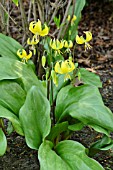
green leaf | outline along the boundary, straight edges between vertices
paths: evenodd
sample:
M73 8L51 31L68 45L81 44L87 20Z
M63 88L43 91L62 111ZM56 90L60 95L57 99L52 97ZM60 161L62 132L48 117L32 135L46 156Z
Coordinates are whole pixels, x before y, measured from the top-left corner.
M44 141L41 145L39 149L38 155L40 163L40 170L104 170L104 169L99 163L92 159L87 156L85 152L85 147L79 143L74 141L68 140L60 142L55 148L55 152L53 146L53 144L52 143L48 141Z
M12 38L0 33L0 55L6 58L10 58L14 59L19 60L19 57L17 55L17 51L18 49L22 49L23 48L17 41Z
M62 88L58 94L56 102L56 107L55 114L58 122L65 120L65 117L70 116L80 121L84 124L88 125L93 124L97 125L109 131L113 131L113 115L111 111L105 106L102 100L102 98L99 91L97 87L89 85L84 85L77 87L72 87L71 85L63 88Z
M9 120L7 127L7 133L10 135L13 131L14 130L11 122Z
M58 124L57 124L54 126L53 127L51 130L51 131L47 138L49 140L54 141L55 138L59 136L62 132L67 131L68 127L68 122L63 122Z
M21 85L20 87L18 83L17 85L17 83L10 80L3 80L5 81L0 81L0 105L1 105L13 112L14 114L18 115L19 111L19 110L24 103L26 95L25 91L21 88Z
M11 0L16 4L14 5L18 6L18 0Z
M84 126L85 125L81 122L71 125L69 125L68 128L69 130L76 131L81 130Z
M7 146L7 142L6 137L3 132L1 128L0 129L0 156L4 155L5 151L6 153Z
M19 119L18 118L18 117L8 110L2 106L0 104L0 118L5 118L11 121L14 128L17 133L23 136L24 136L23 130Z
M19 61L11 59L4 59L2 56L0 59L0 80L4 80L9 79L11 80L18 79L18 83L22 85L25 91L27 91L34 85L35 85L40 88L40 91L41 89L43 93L45 93L45 89L41 83L38 79L33 70L30 66Z
M100 133L107 134L105 135L110 136L109 131L108 131L101 127L94 124L89 124L94 130Z
M20 110L19 116L24 130L26 141L27 144L30 148L34 149L38 149L38 148L46 136L49 134L51 126L50 111L50 104L46 97L43 94L38 87L34 86L29 90L29 91L27 95L25 103L21 109Z
M85 85L86 84L93 85L97 87L102 87L102 81L101 83L100 78L97 74L90 72L84 68L80 68L79 71L81 75L81 79Z
M112 148L113 146L113 140L109 137L105 135L104 135L102 139L99 140L92 144L90 148L90 153L92 149L106 150L108 150Z

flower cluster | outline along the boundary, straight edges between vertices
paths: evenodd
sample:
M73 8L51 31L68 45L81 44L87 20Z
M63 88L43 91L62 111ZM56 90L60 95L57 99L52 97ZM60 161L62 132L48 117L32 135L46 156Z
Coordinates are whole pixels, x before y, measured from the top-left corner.
M49 44L49 45L52 50L53 48L53 52L50 54L56 56L56 53L58 55L63 54L64 51L65 52L69 53L69 55L68 59L63 61L61 60L57 60L57 57L56 57L55 62L51 61L52 63L51 76L53 80L54 84L58 85L58 79L57 74L63 74L65 75L64 80L71 79L70 73L74 71L72 70L75 70L75 65L73 61L72 62L71 50L70 50L73 46L73 42L70 40L59 40L54 38L53 41L51 38ZM33 35L32 39L28 38L27 43L29 45L33 47L31 49L35 51L35 44L36 46L39 42L39 40L40 36L44 37L44 36L48 35L49 31L49 27L45 24L43 26L40 20L37 21L39 22L32 21L29 26L29 30L33 33ZM92 33L89 31L84 31L85 35L86 33L86 38L85 38L82 36L80 36L76 35L75 39L77 44L85 44L85 51L91 48L90 44L88 43L92 38ZM27 62L32 56L32 52L30 51L28 55L24 49L20 49L17 51L17 55L23 60L21 61ZM46 70L46 66L45 68L46 62L46 57L44 54L42 57L42 65L45 70ZM75 14L71 20L71 26L72 26L76 19L76 18ZM69 15L67 20L70 21L70 17ZM63 53L62 50L62 48L63 49ZM35 52L34 53L35 55Z

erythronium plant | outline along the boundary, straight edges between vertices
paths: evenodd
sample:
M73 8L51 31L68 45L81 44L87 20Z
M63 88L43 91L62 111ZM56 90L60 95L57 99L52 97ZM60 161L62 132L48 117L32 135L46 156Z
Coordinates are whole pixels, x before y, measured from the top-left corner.
M9 47L7 52L4 54L4 43L6 43L6 36L0 34L0 40L2 40L1 48L0 69L1 67L0 74L0 157L5 153L7 146L7 141L6 139L3 118L7 119L11 122L14 129L19 135L25 136L26 144L32 149L38 150L38 157L40 164L40 170L103 170L104 168L96 161L87 155L93 155L95 151L109 149L113 147L113 142L109 135L113 130L113 114L104 104L98 88L102 87L99 76L83 68L78 68L78 64L74 62L71 50L72 50L74 42L70 40L62 40L48 38L49 29L47 25L42 26L41 22L39 19L38 22L31 22L29 28L30 31L34 34L32 39L28 38L27 43L28 45L32 46L31 50L35 51L35 54L31 51L27 52L19 43L7 36L7 42L10 38L10 43L17 45L12 49L13 45L11 46L7 43L5 48ZM81 130L85 126L87 126L94 129L94 130L103 134L103 137L89 148L85 148L81 143L71 140L71 135L77 131ZM38 54L36 44L43 46L43 54L38 66L43 66L43 71L41 75L41 79L39 80L35 72L35 67L33 63L30 59L33 55ZM92 33L89 31L85 31L86 39L77 35L75 38L78 44L85 44L85 50L90 48L89 42L92 38ZM42 39L43 36L44 42Z

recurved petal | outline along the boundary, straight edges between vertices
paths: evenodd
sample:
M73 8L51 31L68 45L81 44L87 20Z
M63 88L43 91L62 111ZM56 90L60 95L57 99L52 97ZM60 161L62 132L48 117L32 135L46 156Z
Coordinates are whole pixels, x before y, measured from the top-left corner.
M28 55L25 57L26 61L32 57L32 52L30 51Z
M45 27L39 34L40 36L44 36L48 35L49 31L49 29L45 23L44 26Z
M73 47L73 43L70 39L69 41L69 48L72 48Z
M77 44L81 44L85 43L85 41L83 37L84 36L80 36L80 38L77 34L76 37L76 42Z
M92 38L92 33L89 31L84 31L84 32L86 35L86 42L90 41Z
M68 64L69 68L68 66L68 72L72 72L75 68L75 67L74 63L70 60L68 60Z
M59 63L58 61L55 65L55 72L61 74L63 74L61 70L61 68Z
M42 31L41 26L41 22L38 18L38 22L33 21L33 22L30 23L29 30L34 34L38 34Z

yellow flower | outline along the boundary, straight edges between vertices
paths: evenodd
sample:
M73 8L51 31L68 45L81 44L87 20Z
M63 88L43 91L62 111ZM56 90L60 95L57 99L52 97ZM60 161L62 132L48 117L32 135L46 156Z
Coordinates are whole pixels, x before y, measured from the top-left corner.
M64 61L58 61L55 65L55 72L61 74L65 74L71 72L75 69L75 67L74 63L70 60L66 60Z
M71 25L73 25L75 20L77 19L75 18L77 18L74 14L73 17L71 21Z
M46 24L44 24L44 28L42 28L41 22L38 18L38 22L34 21L30 23L29 28L29 29L32 33L37 35L44 36L48 35L49 31L49 29Z
M20 49L17 51L17 55L23 60L21 61L26 61L26 62L32 57L32 53L31 50L29 54L27 54L27 53L24 49Z
M70 17L71 19L70 15L68 15L67 20L70 21Z
M64 40L64 47L67 48L72 48L73 47L73 43L70 39L69 41Z
M85 52L87 49L91 49L92 48L88 42L92 39L92 33L89 31L84 31L84 32L86 35L86 39L82 38L84 37L82 36L79 37L77 34L76 39L76 43L79 44L85 44Z
M36 35L34 35L31 41L29 37L28 39L27 42L28 45L34 45L38 44L39 40L39 38L38 40Z
M70 74L68 74L68 73L73 71L75 68L75 67L74 63L70 60L67 60L63 61L58 61L55 65L55 72L61 74L66 74L64 80L64 81L68 79L71 79Z
M53 41L51 38L50 43L51 48L59 52L60 54L60 49L62 49L64 45L64 44L63 40L59 41L58 39L56 40L54 39Z

